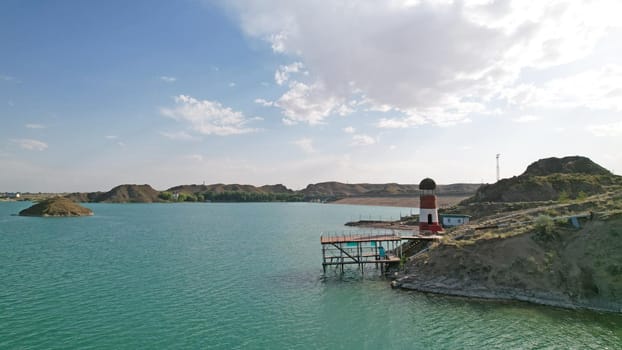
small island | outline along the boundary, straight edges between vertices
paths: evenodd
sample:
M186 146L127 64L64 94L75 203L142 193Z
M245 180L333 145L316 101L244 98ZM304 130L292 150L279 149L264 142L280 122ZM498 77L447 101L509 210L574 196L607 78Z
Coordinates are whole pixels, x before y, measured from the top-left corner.
M89 216L94 214L91 210L80 205L67 198L61 197L54 197L39 202L30 207L19 212L19 216L59 217Z

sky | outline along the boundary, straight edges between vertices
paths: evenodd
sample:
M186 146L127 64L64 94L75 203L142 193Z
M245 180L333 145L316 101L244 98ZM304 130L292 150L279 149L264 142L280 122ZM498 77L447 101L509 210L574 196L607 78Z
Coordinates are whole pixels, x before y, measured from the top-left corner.
M542 158L584 155L615 173L622 174L622 26L622 2L615 0L528 1L492 0L369 0L299 1L295 0L227 1L189 0L163 1L3 0L0 4L0 191L45 192L104 191L123 183L149 184L160 191L179 184L239 183L257 185L281 183L295 190L320 181L412 184L431 176L438 183L495 183L497 153L502 178L520 175L530 163Z

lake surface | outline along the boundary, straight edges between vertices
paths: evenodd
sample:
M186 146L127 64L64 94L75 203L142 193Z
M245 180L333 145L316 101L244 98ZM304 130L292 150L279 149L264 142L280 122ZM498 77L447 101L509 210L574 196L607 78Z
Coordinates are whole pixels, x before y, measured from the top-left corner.
M72 218L31 218L12 216L31 203L0 203L0 348L51 349L94 348L325 349L510 349L622 349L622 315L559 309L522 303L505 303L474 300L390 289L388 281L369 273L363 279L354 270L341 276L331 271L322 277L320 233L348 230L342 224L349 220L397 218L408 209L299 203L219 204L203 203L173 204L87 204L95 213L94 217Z

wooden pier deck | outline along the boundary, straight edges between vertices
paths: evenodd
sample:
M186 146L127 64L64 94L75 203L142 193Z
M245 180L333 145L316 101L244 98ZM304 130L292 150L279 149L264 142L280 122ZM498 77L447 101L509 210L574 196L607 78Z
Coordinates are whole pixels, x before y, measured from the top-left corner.
M402 260L402 243L410 241L432 241L439 240L443 236L433 235L412 235L384 234L346 234L338 235L335 234L331 235L321 235L320 240L322 247L323 260L322 265L325 274L327 266L338 266L343 273L345 265L357 264L362 274L366 264L374 264L378 267L380 267L382 272L391 265L399 264Z

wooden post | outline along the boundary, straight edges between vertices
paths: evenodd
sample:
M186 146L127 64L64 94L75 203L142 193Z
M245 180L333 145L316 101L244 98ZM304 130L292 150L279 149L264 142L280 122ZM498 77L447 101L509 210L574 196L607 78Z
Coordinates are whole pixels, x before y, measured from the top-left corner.
M322 248L323 264L323 273L326 274L326 259L325 250L325 246L326 245L322 244Z
M344 265L343 248L342 243L340 243L339 245L340 247L339 251L340 249L341 265L341 272L343 275L344 271Z

